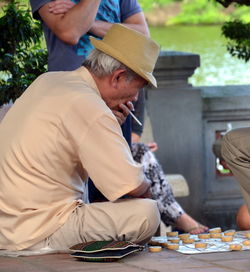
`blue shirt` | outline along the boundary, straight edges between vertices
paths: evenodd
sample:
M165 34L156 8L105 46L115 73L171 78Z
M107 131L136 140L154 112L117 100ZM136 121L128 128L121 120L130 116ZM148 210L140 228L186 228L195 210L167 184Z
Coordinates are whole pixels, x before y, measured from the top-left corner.
M73 46L61 41L42 21L48 52L48 71L64 71L73 70L79 68L86 57L93 48L92 44L90 43L89 36L93 34L88 33L80 38L78 44ZM141 8L136 0L102 0L99 7L96 17L96 20L100 20L105 21L112 23L121 23L129 17L137 13L141 12ZM38 11L42 6L52 1L50 0L30 0L32 11L34 18L41 20ZM76 4L80 0L75 0Z

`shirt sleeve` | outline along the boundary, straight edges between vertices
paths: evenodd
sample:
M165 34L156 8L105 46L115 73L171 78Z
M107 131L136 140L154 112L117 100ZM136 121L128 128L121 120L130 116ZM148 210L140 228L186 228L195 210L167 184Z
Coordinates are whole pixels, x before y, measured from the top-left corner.
M121 128L117 120L111 111L101 99L96 95L91 94L84 96L77 96L69 102L69 107L65 111L63 119L63 135L71 142L72 152L75 152L79 160L99 191L110 201L114 201L140 186L144 179L144 175L142 170L142 166L134 161L129 147L122 134Z
M102 116L92 124L86 135L83 139L80 145L80 159L84 167L97 188L101 191L103 195L111 201L115 201L122 196L137 188L143 181L143 176L141 166L134 161L129 147L122 135L120 127L118 123L110 112L110 115L106 114Z
M30 0L30 3L32 11L33 18L36 19L41 20L41 18L38 12L41 7L50 2L52 1L50 0Z
M120 0L121 19L121 22L123 22L129 17L133 15L142 11L142 10L137 0Z

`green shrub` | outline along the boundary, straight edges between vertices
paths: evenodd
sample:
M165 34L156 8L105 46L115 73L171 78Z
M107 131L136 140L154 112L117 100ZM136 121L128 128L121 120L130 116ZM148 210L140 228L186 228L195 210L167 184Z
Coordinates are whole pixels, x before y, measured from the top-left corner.
M222 27L222 30L223 34L228 40L227 48L231 55L237 57L246 61L246 62L250 60L250 23L244 23L238 20L234 21L225 23Z
M13 103L23 92L37 76L46 71L47 57L47 51L41 48L41 38L43 34L39 22L34 21L28 8L17 1L12 1L4 7L2 15L0 18L0 93L0 105L8 102L12 99Z

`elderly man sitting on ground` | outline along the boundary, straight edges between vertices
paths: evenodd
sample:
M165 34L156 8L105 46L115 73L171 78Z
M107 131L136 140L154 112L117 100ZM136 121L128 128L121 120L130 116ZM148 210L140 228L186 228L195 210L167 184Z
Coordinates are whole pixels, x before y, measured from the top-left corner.
M128 145L123 137L119 124L129 112L131 101L136 99L139 89L149 83L156 86L156 81L152 74L159 52L159 46L149 38L120 24L114 24L102 41L92 38L95 49L80 69L69 72L49 72L38 77L10 109L0 125L0 249L16 250L29 249L34 250L46 247L53 249L66 249L77 243L99 240L125 240L143 244L148 241L155 232L160 222L158 209L155 201L147 198L150 194L150 183L145 179L140 165L134 162ZM83 204L84 184L89 175L96 185L109 201L89 204Z

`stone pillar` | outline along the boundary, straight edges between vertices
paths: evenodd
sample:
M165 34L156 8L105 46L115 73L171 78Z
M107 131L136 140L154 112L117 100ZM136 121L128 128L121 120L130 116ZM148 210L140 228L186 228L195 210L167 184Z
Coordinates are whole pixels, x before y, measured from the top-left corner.
M166 174L180 174L184 176L188 183L190 191L190 196L177 200L181 203L185 210L194 216L199 220L200 216L200 204L203 188L202 184L203 180L203 165L202 124L202 102L200 90L188 83L188 79L200 64L199 55L189 53L177 52L162 52L156 65L155 74L158 84L158 89L149 89L147 93L147 112L151 122L152 131L154 140L158 143L159 147L156 155L163 167Z

